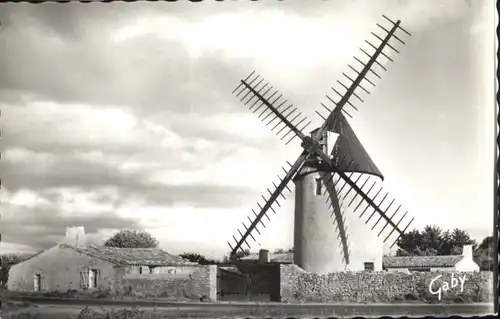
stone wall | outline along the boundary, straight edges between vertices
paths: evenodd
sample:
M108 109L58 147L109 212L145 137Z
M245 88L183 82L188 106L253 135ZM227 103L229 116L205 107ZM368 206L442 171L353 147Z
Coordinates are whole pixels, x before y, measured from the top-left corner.
M323 302L327 303L336 302L390 302L415 300L429 302L491 302L493 298L492 292L493 272L466 273L418 272L410 274L379 272L341 272L322 275L306 272L295 265L280 265L280 299L284 302ZM461 290L461 282L459 278L465 276L462 292ZM435 295L429 291L430 282ZM444 281L448 283L449 289L445 292L446 285ZM441 291L441 300L438 299L438 291Z
M206 300L215 301L217 297L217 266L213 265L204 266L200 265L178 267L174 272L143 273L144 274L132 273L123 268L123 275L118 285L117 290L126 295L132 294L136 296L153 297L165 298L175 300Z

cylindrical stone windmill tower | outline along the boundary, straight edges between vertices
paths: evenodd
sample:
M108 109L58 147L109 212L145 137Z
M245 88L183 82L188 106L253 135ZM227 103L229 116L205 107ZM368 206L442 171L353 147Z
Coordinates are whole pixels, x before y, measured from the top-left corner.
M324 199L323 194L325 187L323 179L324 175L324 171L321 166L321 159L315 157L306 161L301 169L294 178L295 188L294 243L294 263L308 271L318 273L326 273L338 270L344 269L344 261L341 259L342 247L333 243L338 242L337 233L332 231L332 216L328 213L324 213L330 211L329 203ZM320 142L325 152L328 149L326 133ZM339 206L336 196L332 201L332 206ZM310 133L312 137L317 129Z
M327 273L345 269L345 265L342 259L342 247L336 245L339 241L337 232L332 231L332 218L329 212L330 210L329 203L326 202L322 194L324 188L321 176L312 162L309 166L307 162L294 180L295 186L294 243L294 263L298 265L305 270L316 273Z
M338 189L330 179L331 169L318 157L313 157L306 161L293 180L295 185L294 263L309 272L324 273L346 270L363 270L365 262L372 263L374 270L380 270L382 266L383 240L374 234L366 231L366 226L360 227L363 223L356 215L348 211L344 215L339 198ZM374 175L383 179L382 175L369 156L342 114L338 114L334 126L321 137L320 144L326 154L331 154L332 158L345 158L344 162L351 162L343 171ZM338 136L333 140L327 137L332 133ZM332 231L332 224L336 224L336 231ZM358 241L352 245L350 238ZM311 137L316 133L317 129L311 132ZM325 193L330 201L325 201Z

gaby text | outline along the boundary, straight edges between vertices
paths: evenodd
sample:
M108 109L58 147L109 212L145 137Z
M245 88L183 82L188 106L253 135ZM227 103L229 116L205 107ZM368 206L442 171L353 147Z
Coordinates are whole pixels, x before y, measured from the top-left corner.
M441 300L442 296L442 293L448 291L448 290L457 288L460 284L460 292L463 292L465 280L466 280L466 276L464 275L455 277L453 273L452 272L450 282L448 282L444 280L441 281L441 285L440 286L438 282L435 282L443 276L441 275L440 275L432 279L429 284L429 292L434 295L438 295L438 300Z

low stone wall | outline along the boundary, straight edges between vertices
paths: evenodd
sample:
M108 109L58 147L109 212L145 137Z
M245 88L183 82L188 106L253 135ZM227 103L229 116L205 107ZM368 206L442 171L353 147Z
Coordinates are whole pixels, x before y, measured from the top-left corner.
M175 300L198 300L215 301L217 298L217 266L213 265L196 265L198 266L181 267L176 273L162 272L150 274L140 274L132 273L124 274L119 283L118 291L126 295L131 295L149 297L157 297Z
M379 272L343 272L320 275L306 272L295 265L280 265L280 296L282 302L322 302L326 303L337 302L384 302L407 301L415 300L429 302L491 302L493 298L493 272L467 273L416 272L411 274ZM461 288L461 279L465 278L463 285L463 292ZM430 284L434 294L430 293Z

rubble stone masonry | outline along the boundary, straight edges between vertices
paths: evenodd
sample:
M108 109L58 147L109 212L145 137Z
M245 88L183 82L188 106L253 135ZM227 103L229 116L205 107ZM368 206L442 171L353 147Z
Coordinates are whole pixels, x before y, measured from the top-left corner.
M145 274L124 274L119 285L119 291L124 294L132 294L136 296L165 298L175 300L196 300L215 301L217 297L217 266L213 265L207 266L200 266L178 267L183 268L180 274L161 273Z
M410 274L379 272L340 272L321 275L306 272L295 265L280 265L280 296L282 302L320 302L324 303L339 302L364 302L368 303L387 302L423 301L432 303L445 302L493 302L493 272L464 273L422 272L415 272ZM439 301L437 292L441 287L441 297ZM464 278L462 291L459 278ZM433 295L429 287L432 280L432 285Z

